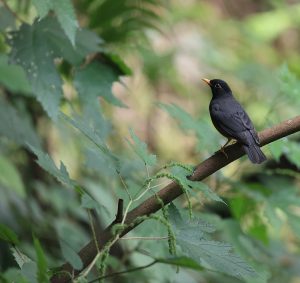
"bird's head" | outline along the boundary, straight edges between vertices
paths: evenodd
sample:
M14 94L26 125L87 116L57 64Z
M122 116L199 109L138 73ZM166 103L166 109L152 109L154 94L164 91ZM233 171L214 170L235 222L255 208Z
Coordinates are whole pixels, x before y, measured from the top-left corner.
M222 80L218 79L211 79L213 80L205 79L201 79L210 86L213 96L214 97L220 97L226 95L231 95L232 93L232 92L230 88L226 82Z

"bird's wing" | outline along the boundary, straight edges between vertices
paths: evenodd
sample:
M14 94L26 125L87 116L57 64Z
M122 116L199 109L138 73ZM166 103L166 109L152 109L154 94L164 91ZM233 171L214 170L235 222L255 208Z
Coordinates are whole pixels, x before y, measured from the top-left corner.
M232 137L245 144L249 144L250 140L248 139L251 137L253 138L256 144L259 144L259 140L257 134L251 121L248 115L242 108L233 113L226 113L218 110L218 114L214 118L216 119L218 124L222 131L227 132L228 136Z

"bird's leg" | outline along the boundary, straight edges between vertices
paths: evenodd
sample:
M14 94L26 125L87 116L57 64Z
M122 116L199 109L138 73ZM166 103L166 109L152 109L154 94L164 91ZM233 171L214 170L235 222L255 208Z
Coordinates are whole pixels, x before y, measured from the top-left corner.
M226 159L228 159L228 157L227 153L226 153L224 148L232 141L232 138L228 138L227 142L221 147L220 151L225 155Z

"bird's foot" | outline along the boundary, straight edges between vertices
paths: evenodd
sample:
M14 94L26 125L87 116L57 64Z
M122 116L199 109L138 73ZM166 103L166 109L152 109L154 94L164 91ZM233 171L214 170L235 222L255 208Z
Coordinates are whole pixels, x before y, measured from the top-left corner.
M221 147L220 151L225 155L226 159L228 159L228 156L226 152L225 151L225 146Z

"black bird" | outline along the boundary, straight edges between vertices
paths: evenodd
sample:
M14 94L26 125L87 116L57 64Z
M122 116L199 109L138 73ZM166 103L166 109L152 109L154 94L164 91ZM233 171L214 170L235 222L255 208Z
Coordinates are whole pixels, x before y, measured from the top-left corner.
M221 151L228 157L223 148L233 139L234 139L241 144L245 152L248 156L252 163L261 163L266 160L266 157L259 147L260 144L258 136L253 124L248 115L238 101L236 101L229 86L225 81L218 79L209 80L207 79L202 79L210 86L212 93L212 97L209 108L211 119L216 129L223 135L229 139L223 147L222 145Z

